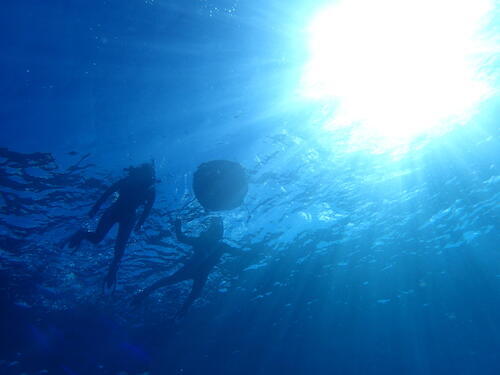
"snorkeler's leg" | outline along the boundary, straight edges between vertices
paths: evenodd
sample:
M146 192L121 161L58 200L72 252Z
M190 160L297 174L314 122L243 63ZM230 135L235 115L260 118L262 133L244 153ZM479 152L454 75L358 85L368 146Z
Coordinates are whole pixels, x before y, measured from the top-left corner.
M103 239L117 221L116 214L111 206L102 216L99 221L95 232L86 232L85 240L86 239L94 244L97 244L103 240Z
M193 303L200 295L203 288L207 280L208 275L204 275L194 279L191 292L190 293L183 305L179 311L176 316L179 318L185 316L190 307Z
M186 280L190 278L187 272L182 268L173 274L157 281L147 288L143 290L136 295L132 301L132 305L137 305L141 303L143 299L156 290L160 288L180 282Z
M109 231L116 221L113 214L112 210L108 209L102 216L99 221L98 225L95 232L89 232L85 230L81 229L74 233L68 240L68 246L75 249L75 251L78 249L82 241L85 239L95 244L99 243L105 236Z
M119 222L119 226L118 233L115 245L114 257L109 269L107 276L105 280L105 287L110 288L116 284L116 275L118 268L120 262L124 254L125 248L131 233L134 226L135 219L133 215L132 215L126 219Z

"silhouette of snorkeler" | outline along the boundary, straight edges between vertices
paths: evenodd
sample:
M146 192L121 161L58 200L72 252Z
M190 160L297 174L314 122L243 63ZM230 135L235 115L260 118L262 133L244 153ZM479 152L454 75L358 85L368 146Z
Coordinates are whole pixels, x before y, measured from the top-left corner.
M89 217L94 217L100 207L114 192L118 192L119 196L117 200L106 210L100 219L95 232L91 232L81 229L71 236L67 241L69 247L77 250L84 239L96 244L100 243L115 223L119 225L115 248L114 257L105 280L104 286L108 288L116 287L116 275L120 261L123 256L128 239L135 225L135 230L138 231L144 223L150 212L155 199L155 194L154 183L156 182L154 167L153 163L146 163L138 166L126 168L128 175L108 188L92 208L89 213ZM142 205L144 205L142 213L136 223L136 211Z
M223 236L223 223L221 218L217 217L212 222L208 229L198 237L188 237L181 231L181 220L175 220L175 231L177 239L183 243L192 246L194 252L184 266L173 274L169 276L159 280L136 295L131 303L134 305L139 305L145 297L157 289L169 285L181 282L187 280L193 280L192 290L176 316L179 318L185 315L192 304L199 296L207 280L208 276L212 270L218 263L223 255L227 253L235 255L240 254L245 254L246 252L232 247L222 242Z

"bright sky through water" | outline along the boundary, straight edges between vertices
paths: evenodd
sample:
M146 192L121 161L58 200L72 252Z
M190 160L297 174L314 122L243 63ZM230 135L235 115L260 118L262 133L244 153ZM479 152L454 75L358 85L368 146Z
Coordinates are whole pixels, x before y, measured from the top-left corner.
M325 127L332 129L353 125L352 142L362 143L368 140L390 149L404 147L416 137L443 133L453 125L466 123L482 101L492 95L493 90L488 81L487 69L491 69L485 61L495 53L495 45L484 37L486 24L493 8L492 0L422 0L418 1L398 0L341 0L318 11L309 26L309 59L302 78L302 93L308 98L318 99L335 107L334 115L325 121Z

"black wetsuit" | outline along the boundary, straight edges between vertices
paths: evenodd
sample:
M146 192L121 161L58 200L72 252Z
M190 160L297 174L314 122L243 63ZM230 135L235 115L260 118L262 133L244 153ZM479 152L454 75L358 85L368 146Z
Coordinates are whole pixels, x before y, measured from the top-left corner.
M178 314L178 316L184 315L192 304L200 294L206 282L211 271L219 262L221 258L226 252L234 255L245 253L222 242L222 236L212 236L206 233L196 238L185 236L178 225L176 227L176 234L179 241L192 246L194 252L191 258L186 262L184 266L173 274L169 276L159 280L136 296L133 301L133 304L138 304L145 297L155 290L162 287L187 280L193 280L192 290L186 300Z
M119 196L117 200L106 210L100 219L95 232L90 232L81 230L74 234L69 240L69 246L77 249L82 240L87 240L95 244L100 243L115 223L119 225L118 233L115 245L115 251L114 258L105 281L105 284L108 288L116 284L116 274L120 260L123 256L128 239L135 225L137 230L141 227L149 214L155 199L155 191L152 182L145 181L137 178L127 177L109 187L90 211L90 216L94 216L98 209L109 197L113 192L118 192ZM145 206L141 215L137 222L136 211L141 205Z

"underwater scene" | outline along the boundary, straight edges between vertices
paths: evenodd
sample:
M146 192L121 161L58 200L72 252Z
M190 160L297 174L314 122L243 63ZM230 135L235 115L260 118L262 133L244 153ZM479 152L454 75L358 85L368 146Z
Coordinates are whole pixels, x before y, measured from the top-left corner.
M374 374L500 374L500 3L495 0L162 0L22 1L4 0L1 13L0 110L0 374L135 375L241 374L245 375Z

